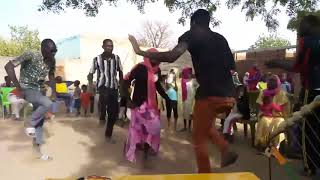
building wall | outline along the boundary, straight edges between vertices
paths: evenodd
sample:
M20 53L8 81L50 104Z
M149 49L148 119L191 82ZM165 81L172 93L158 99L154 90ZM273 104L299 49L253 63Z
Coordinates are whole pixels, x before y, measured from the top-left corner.
M84 83L88 82L87 81L87 76L92 65L93 59L95 57L103 52L102 45L103 40L107 38L112 39L114 43L114 54L118 54L122 63L124 74L128 73L135 64L142 61L142 57L136 55L133 50L131 45L127 37L111 37L107 35L88 34L84 34L79 37L79 44L80 50L79 54L80 54L79 58L75 57L70 58L69 56L59 57L58 56L57 65L63 67L64 71L64 79L69 80L79 80Z
M236 68L239 74L239 78L242 79L244 74L255 64L257 64L259 69L264 73L271 72L271 73L279 75L283 73L288 73L288 75L292 78L295 83L295 93L299 92L300 86L300 78L299 74L293 73L289 73L281 69L271 69L267 68L264 64L268 61L270 60L289 61L294 61L295 59L295 53L289 52L291 53L287 53L286 50L271 50L267 51L264 51L252 53L246 53L246 58L242 60L237 60L236 63Z
M57 47L58 51L56 55L56 59L58 60L63 59L75 59L80 58L80 36L72 36L74 37L67 38L57 42Z

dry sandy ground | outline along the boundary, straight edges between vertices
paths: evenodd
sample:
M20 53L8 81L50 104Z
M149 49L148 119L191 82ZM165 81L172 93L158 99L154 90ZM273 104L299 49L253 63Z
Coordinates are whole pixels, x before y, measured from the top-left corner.
M158 156L150 158L147 167L143 166L141 160L141 153L138 157L137 164L127 162L123 157L123 146L126 136L126 129L122 128L116 127L114 133L117 143L113 145L106 143L104 139L104 127L98 124L97 120L94 118L83 119L79 118L60 118L45 123L45 140L44 151L53 157L53 161L44 161L38 160L32 150L31 139L24 134L23 126L23 122L19 122L10 120L0 120L0 180L43 180L47 177L51 177L60 178L73 176L78 177L86 175L100 175L115 176L133 174L160 174L195 173L195 161L189 133L174 133L163 130L161 135L162 139L160 153ZM257 155L255 151L249 145L249 141L243 138L243 132L238 132L236 143L232 146L240 155L238 162L230 167L221 169L215 167L214 172L242 172L247 171L252 172L263 180L267 180L268 168L268 162L267 158ZM288 178L283 168L274 161L272 163L273 180L284 180ZM219 164L218 154L213 145L210 149L212 165ZM296 161L289 162L298 170L300 163Z

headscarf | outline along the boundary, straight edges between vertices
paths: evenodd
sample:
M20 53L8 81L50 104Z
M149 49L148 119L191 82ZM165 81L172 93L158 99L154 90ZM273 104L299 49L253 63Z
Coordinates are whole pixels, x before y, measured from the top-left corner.
M159 66L152 66L149 58L145 57L144 56L144 61L142 64L146 66L148 74L147 84L148 102L149 105L155 108L157 108L156 95L157 97L155 83L156 82L154 74L155 75L159 70ZM152 49L147 50L147 52L158 52L158 50L154 48L150 48Z
M155 84L156 80L155 78L155 74L160 70L158 65L156 66L152 66L149 58L145 57L143 58L144 62L137 64L140 65L144 65L147 69L147 101L148 105L153 106L151 107L157 108L156 95L156 89ZM152 49L148 49L147 52L158 52L158 50L154 48L150 48ZM126 80L128 80L131 72L130 72L123 78ZM132 68L135 69L135 68L136 67Z
M182 71L182 79L181 83L182 89L182 101L184 102L187 98L187 88L186 84L189 78L192 73L192 68L190 67L185 67Z
M270 89L266 89L263 91L263 95L266 96L270 96L272 97L279 93L279 92L281 89L281 83L280 79L277 75L273 75L269 78L272 79L276 80L277 84L276 83L276 88L271 90Z

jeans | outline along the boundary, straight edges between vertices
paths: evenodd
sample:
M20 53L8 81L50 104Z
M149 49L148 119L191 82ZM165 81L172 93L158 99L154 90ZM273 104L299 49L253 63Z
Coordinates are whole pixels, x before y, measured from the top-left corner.
M29 102L33 105L33 111L31 116L30 125L36 129L36 133L35 131L36 137L35 136L37 145L38 144L42 144L43 142L42 135L43 137L43 129L42 127L44 122L45 116L48 111L51 107L52 105L52 101L47 97L42 95L42 94L39 90L29 89L24 89L23 91L25 96L25 100Z

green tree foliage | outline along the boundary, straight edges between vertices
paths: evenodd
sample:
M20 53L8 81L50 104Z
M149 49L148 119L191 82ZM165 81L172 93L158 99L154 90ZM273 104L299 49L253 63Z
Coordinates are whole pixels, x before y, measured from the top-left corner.
M244 12L247 20L253 20L256 16L261 16L269 30L274 30L280 25L276 18L280 11L279 7L281 6L286 8L286 13L291 17L295 17L299 11L315 11L317 7L318 0L227 0L223 2L230 10L240 6ZM65 8L80 9L84 10L85 14L88 16L96 16L99 12L99 8L105 3L116 6L119 0L43 0L43 2L38 9L41 11L48 11L56 13L62 12ZM222 3L218 0L162 0L168 9L172 12L178 10L180 10L182 14L178 21L180 23L185 25L186 21L195 10L200 8L207 9L212 15L212 25L215 26L219 25L220 23L219 19L214 16L214 13L219 7ZM144 10L145 4L155 2L160 0L126 0L136 6L143 14Z
M258 40L255 42L256 43L249 48L251 49L268 48L280 47L289 46L292 44L287 40L279 37L275 35L271 35L267 36L265 35L261 35L263 36L259 36Z
M320 17L320 10L316 10L318 11L311 11L313 12L307 11L299 11L296 16L296 17L291 18L287 26L288 29L294 31L296 31L298 27L299 23L300 25L301 19L305 16L310 15L314 15Z
M31 30L26 26L9 26L11 33L11 39L7 40L0 38L0 56L16 56L22 53L27 50L39 50L40 48L40 41L39 36L38 38L39 32L36 30Z

